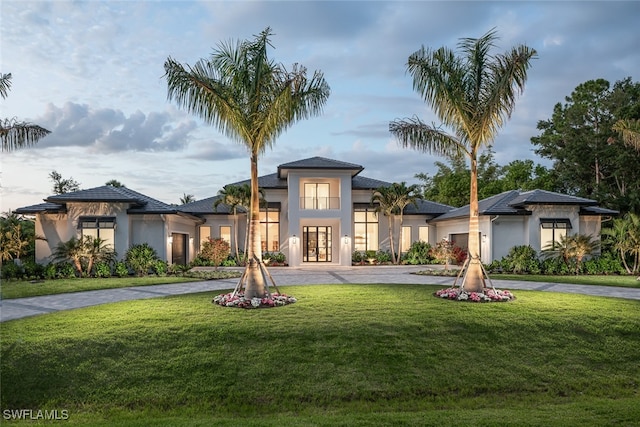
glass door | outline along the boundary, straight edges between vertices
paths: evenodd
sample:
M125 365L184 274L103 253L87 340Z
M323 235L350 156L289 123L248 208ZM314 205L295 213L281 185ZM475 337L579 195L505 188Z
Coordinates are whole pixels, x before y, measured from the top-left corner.
M331 243L332 239L331 228L330 226L305 226L303 229L303 262L331 262L332 258L332 252Z

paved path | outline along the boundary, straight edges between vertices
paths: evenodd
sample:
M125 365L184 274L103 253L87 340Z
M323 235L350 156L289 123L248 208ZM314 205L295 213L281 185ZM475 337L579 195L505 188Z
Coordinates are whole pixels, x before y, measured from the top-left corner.
M0 322L53 312L121 301L152 298L166 296L233 289L238 279L219 280L100 290L54 295L4 300L0 301ZM450 277L415 275L410 273L423 270L425 266L384 266L366 267L299 268L273 268L269 269L278 286L295 285L328 284L359 283L433 284L450 285L454 279ZM640 300L640 288L620 288L616 287L499 280L492 279L494 286L501 289L520 290L531 290L582 294Z

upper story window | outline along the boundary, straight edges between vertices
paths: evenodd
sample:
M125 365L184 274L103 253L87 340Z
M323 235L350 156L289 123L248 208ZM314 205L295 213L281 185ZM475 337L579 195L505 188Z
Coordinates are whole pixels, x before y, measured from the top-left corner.
M301 199L301 208L304 209L322 210L331 209L339 209L339 197L330 197L330 183L304 183L304 193Z
M572 227L570 219L566 218L545 218L540 220L540 240L542 248L560 242L561 237L565 236L566 238L568 232Z
M84 216L79 218L78 225L78 229L80 230L82 237L89 236L96 238L98 237L105 241L105 244L115 247L115 234L116 218L114 217L100 216L92 217Z

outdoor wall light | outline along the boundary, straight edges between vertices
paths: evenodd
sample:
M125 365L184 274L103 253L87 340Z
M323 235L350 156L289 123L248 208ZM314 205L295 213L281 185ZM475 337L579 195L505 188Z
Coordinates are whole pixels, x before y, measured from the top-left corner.
M173 236L169 236L168 238L168 242L169 244L173 244Z
M349 237L346 233L343 238L343 243L344 245L348 245L349 243Z
M295 234L291 236L291 241L292 245L297 245L298 241L298 238Z

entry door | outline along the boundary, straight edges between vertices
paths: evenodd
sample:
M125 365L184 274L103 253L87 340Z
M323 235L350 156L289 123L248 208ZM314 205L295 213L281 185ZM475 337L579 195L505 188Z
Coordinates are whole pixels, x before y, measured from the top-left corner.
M172 233L172 263L174 264L187 265L187 255L186 251L187 245L187 234Z
M332 251L331 244L332 238L330 226L305 226L303 229L303 261L308 262L331 262L332 258Z

